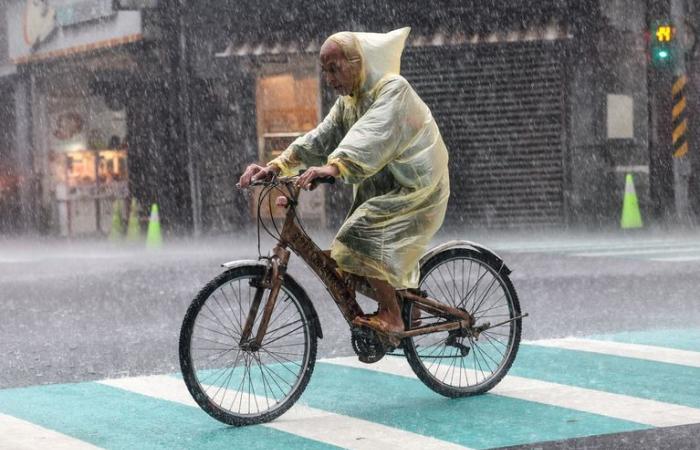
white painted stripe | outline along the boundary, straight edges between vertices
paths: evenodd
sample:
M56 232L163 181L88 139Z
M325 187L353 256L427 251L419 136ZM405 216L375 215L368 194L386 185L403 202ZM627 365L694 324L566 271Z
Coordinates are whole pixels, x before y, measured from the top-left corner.
M21 450L49 449L55 450L95 450L100 448L88 443L57 432L11 416L0 414L0 448L6 449Z
M606 392L513 376L507 376L489 392L492 394L585 412L591 413L657 427L673 426L700 423L700 409ZM385 358L376 363L369 365L359 362L356 357L344 357L325 360L323 362L391 374L406 377L415 378L415 374L405 360L400 358Z
M670 257L662 257L648 258L653 261L670 262L680 262L699 261L700 259L700 255L696 255L692 256L688 256Z
M275 429L310 439L350 449L372 450L378 448L396 448L422 450L426 448L465 449L465 447L437 439L359 419L313 408L297 403L278 419L263 425ZM198 407L187 390L183 381L166 375L137 377L105 380L99 383L144 395L187 405Z
M540 243L524 244L518 243L504 244L502 243L493 245L493 248L498 251L523 252L548 252L552 251L563 252L588 251L586 250L596 251L638 249L657 249L663 251L673 248L684 249L690 246L700 247L700 242L694 241L677 241L653 240L650 241L608 242L603 241L579 243L562 243L544 244Z
M681 365L693 367L700 367L700 352L645 345L588 339L569 337L568 338L543 340L524 342L528 344L572 350L576 350L623 357L633 358L665 363Z
M676 249L662 248L653 249L655 248L620 250L592 251L574 253L573 256L589 256L593 257L602 256L617 256L634 255L657 254L667 254L671 253L675 254L684 253L700 253L700 247L694 247L690 248L680 248Z

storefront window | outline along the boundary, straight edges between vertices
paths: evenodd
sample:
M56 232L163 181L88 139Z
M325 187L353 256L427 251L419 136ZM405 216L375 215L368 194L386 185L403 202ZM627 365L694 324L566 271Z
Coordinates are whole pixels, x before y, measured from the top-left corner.
M261 158L266 162L278 155L295 137L314 128L318 120L318 78L314 73L296 74L286 73L261 77L258 82L257 90L258 128L261 135L263 144Z
M310 67L306 70L297 70L293 72L278 71L258 78L256 94L258 121L258 138L261 162L266 163L278 155L295 139L315 127L319 120L319 78L315 69ZM301 214L306 219L325 225L324 190L321 188L302 196L300 207ZM283 210L276 209L273 196L271 196L273 215L279 217L285 214ZM269 205L264 205L263 216L269 216Z
M126 124L125 109L113 110L107 106L101 96L81 97L49 97L47 108L49 129L48 147L49 161L59 223L62 235L90 234L109 231L114 202L123 202L128 195Z

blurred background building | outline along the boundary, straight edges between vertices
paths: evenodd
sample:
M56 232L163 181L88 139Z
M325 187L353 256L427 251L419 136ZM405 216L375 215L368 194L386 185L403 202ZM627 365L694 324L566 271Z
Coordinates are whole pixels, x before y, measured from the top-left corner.
M444 1L429 6L423 1L292 0L223 2L212 0L4 0L0 6L0 163L0 230L31 230L66 236L107 233L114 202L134 197L143 205L158 202L164 227L172 233L215 233L241 229L252 223L253 204L232 186L248 162L267 162L297 136L315 127L334 102L333 94L322 82L317 56L322 41L336 30L385 31L404 26L412 27L401 71L431 108L450 151L452 193L446 226L460 229L509 228L615 227L619 220L626 173L632 173L646 223L693 223L698 193L692 168L698 166L695 118L698 107L694 39L694 2L630 0ZM661 17L682 24L687 76L688 154L675 162L659 118L671 110L660 103L658 92L666 88L648 54L652 22ZM301 208L307 222L334 228L342 221L351 195L349 187L335 184L308 195Z

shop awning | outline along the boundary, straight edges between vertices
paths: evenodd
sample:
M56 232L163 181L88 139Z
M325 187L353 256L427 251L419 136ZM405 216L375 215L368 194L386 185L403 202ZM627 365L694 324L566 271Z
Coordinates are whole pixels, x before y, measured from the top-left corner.
M529 28L509 31L504 30L487 33L474 33L470 34L457 32L452 33L440 31L428 35L412 33L407 44L410 47L418 47L467 44L553 40L567 39L573 37L567 25L563 23L550 23L544 25L534 26ZM286 54L309 53L317 53L322 43L321 39L278 41L272 41L268 39L260 40L256 42L247 39L229 43L223 50L214 55L219 58Z
M386 31L405 26L413 28L408 45L413 46L471 42L496 42L514 40L560 39L572 35L571 30L582 22L581 17L592 17L598 9L596 0L523 0L515 2L511 0L446 0L431 5L422 0L270 0L263 2L256 0L239 0L235 2L220 2L213 0L204 0L197 5L208 12L199 15L196 29L207 30L208 37L215 40L214 51L221 57L316 52L326 37L334 32L345 30L362 31Z

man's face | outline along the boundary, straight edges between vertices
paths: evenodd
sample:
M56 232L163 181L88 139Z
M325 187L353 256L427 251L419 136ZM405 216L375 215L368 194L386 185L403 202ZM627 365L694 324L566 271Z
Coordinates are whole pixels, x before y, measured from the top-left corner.
M326 82L333 87L335 91L341 95L347 95L351 94L356 81L359 76L359 67L348 62L340 47L334 41L330 41L322 46L320 53L320 58L322 70Z

